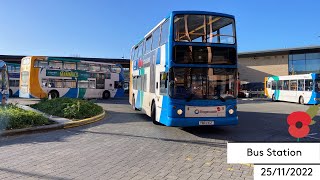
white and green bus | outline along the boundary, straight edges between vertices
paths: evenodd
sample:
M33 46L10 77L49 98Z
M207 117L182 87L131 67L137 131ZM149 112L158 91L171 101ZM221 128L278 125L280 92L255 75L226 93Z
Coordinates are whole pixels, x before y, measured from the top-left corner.
M311 73L309 74L292 75L284 76L274 76L265 78L265 95L270 98L272 98L272 101L279 101L296 102L302 104L320 104L320 74Z
M124 80L123 75L123 70L121 65L107 63L84 61L80 59L73 59L50 57L31 56L23 58L21 63L20 86L19 97L28 98L43 98L47 97L56 98L60 97L81 98L102 98L106 99L116 97L122 97L124 94L124 90L122 85Z

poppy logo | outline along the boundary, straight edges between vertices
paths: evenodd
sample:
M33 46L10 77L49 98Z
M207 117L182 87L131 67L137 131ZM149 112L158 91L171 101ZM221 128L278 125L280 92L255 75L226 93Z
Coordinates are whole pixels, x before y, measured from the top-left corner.
M195 114L199 114L199 110L197 108L194 112Z
M287 122L289 126L288 130L291 136L292 136L296 138L302 138L308 135L310 131L309 124L310 126L311 121L312 121L310 116L305 112L298 111L290 114L287 119Z

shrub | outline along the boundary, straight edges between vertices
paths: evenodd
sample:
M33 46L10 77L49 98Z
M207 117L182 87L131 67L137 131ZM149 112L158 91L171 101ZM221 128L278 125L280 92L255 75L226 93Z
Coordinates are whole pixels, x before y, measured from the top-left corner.
M71 119L82 119L92 117L97 115L103 112L103 108L99 106L92 102L87 100L68 98L58 98L54 99L42 101L38 103L30 106L32 107L46 113L51 115L63 117Z
M35 112L23 110L14 105L10 104L9 105L0 107L0 130L4 130L25 128L29 127L45 125L52 124L53 122L49 120L42 115Z

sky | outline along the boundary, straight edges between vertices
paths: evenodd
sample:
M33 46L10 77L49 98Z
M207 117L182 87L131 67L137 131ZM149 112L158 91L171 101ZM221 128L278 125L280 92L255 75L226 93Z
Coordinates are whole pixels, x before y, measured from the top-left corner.
M320 1L314 0L163 0L159 1L149 0L0 0L0 55L33 55L56 56L74 56L108 58L129 58L131 47L138 42L156 25L172 11L179 10L196 10L217 12L235 15L238 41L238 52L245 52L283 48L314 46L320 45L320 28L319 13Z

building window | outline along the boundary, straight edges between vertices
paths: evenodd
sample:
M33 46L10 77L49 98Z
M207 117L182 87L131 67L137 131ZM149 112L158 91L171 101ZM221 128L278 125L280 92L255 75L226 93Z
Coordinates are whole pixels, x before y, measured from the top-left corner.
M288 60L289 75L296 74L301 74L316 73L320 73L320 53L306 53L304 54L290 54Z

